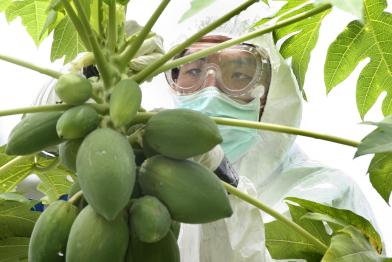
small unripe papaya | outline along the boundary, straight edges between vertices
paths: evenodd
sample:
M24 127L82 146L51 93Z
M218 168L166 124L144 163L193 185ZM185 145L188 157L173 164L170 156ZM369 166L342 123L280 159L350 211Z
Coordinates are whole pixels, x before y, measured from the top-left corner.
M41 214L36 223L30 239L29 248L29 261L39 262L58 261L64 261L64 257L69 233L72 225L78 213L77 207L68 202L60 200L54 202Z
M136 171L136 167L133 150L128 141L122 134L109 128L101 128L95 130L86 137L82 143L77 154L76 167L78 178L86 200L94 209L99 214L109 221L113 220L128 203L135 184Z
M80 213L75 220L70 232L67 245L66 256L66 262L86 262L90 261L99 262L123 262L125 258L127 247L128 247L129 231L128 227L123 215L122 213L112 221L107 221L101 216L97 214L91 206L86 206Z
M59 145L59 155L61 162L64 166L72 171L76 172L76 158L78 150L83 140L84 139L77 139L73 140L69 140Z
M120 127L128 125L133 119L136 115L139 108L141 104L142 94L141 90L138 84L133 80L129 79L125 79L118 82L114 87L112 93L110 97L110 107L109 111L110 113L110 117L112 121L116 127Z
M92 85L89 80L78 74L74 73L69 73L61 75L55 86L55 91L58 96L61 100L67 104L74 105L78 105L82 104L89 99L92 95Z
M87 105L82 105L75 107L71 108L64 112L62 116L58 120L56 127L57 133L60 138L67 139L76 139L81 138L85 136L92 131L97 128L99 124L100 118L97 112L91 107Z
M173 159L159 155L146 159L140 168L139 177L139 182L144 194L155 196L167 207L172 218L177 221L187 223L205 223L228 217L232 215L232 211L227 194L221 182L213 172L198 163L188 160L179 160Z
M207 152L222 141L217 125L208 117L199 112L187 109L172 109L160 111L149 119L146 125L143 140L143 145L146 144L154 151L165 156L178 159L186 159Z
M130 209L130 225L134 230L138 238L142 241L147 243L151 243L156 242L160 240L166 236L170 229L171 223L171 218L169 212L165 206L156 198L152 196L145 196L134 200Z

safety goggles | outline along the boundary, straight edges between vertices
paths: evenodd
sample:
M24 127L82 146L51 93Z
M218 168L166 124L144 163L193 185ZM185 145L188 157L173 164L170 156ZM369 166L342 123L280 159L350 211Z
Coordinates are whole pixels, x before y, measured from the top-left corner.
M214 86L218 88L229 97L251 99L262 96L266 91L269 86L271 75L271 68L269 59L265 51L251 44L243 44L224 49L207 56L172 69L165 73L167 81L174 92L178 95L187 95L195 93L204 88L210 86ZM200 42L193 45L174 58L175 59L187 56L198 51L209 47L216 44Z

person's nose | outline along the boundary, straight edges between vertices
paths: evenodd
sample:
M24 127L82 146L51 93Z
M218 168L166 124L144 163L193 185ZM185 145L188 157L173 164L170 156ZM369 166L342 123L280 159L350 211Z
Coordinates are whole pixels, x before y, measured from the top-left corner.
M206 73L206 77L204 87L212 86L216 86L216 71L213 69L208 69L208 71Z

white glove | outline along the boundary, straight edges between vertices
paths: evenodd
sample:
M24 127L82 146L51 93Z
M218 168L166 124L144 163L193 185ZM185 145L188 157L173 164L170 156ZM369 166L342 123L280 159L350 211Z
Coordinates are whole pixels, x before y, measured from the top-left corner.
M213 148L209 151L203 154L199 155L190 158L188 159L196 162L202 165L212 171L214 171L218 168L222 161L224 157L224 153L222 147L218 144Z

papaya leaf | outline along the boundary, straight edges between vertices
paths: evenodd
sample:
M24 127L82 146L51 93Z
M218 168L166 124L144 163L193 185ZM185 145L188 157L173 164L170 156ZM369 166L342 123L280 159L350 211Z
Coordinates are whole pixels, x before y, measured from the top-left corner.
M350 262L355 261L378 262L383 262L392 261L392 258L387 258L378 254L376 250L371 246L366 237L362 234L360 230L353 226L347 226L336 233L332 238L331 243L321 262Z
M273 221L265 225L266 237L266 245L271 255L274 259L305 259L309 262L318 262L324 254L315 246L305 238L298 234L290 227L279 221ZM301 219L302 216L308 212L305 209L301 207L288 204L292 220L304 228L314 236L327 245L329 245L330 237L326 232L325 228L322 222Z
M77 33L77 32L69 17L65 16L60 22L54 30L53 42L51 50L51 61L62 58L64 55L65 57L64 62L65 64L71 61L81 52L85 51L82 41Z
M363 122L366 124L375 125L378 127L363 138L360 145L359 145L355 154L355 157L361 156L361 155L377 153L392 152L392 116L387 116L380 122Z
M276 42L282 40L283 42L280 49L280 52L284 58L292 57L292 68L295 75L301 91L302 93L305 79L305 75L309 64L311 52L314 48L318 39L319 31L323 18L330 12L330 8L328 10L298 22L274 31L274 38ZM281 17L278 21L289 18L300 13L306 12L314 8L314 4L307 4Z
M46 18L46 10L49 4L49 1L35 0L22 0L20 1L14 1L10 4L6 10L6 16L8 21L10 22L16 18L20 16L23 24L37 46L39 45L42 40L40 38L40 34L44 26Z
M215 0L192 0L191 2L191 6L182 16L179 21L180 22L182 22L189 18L198 13L205 8L206 8L215 2Z
M339 0L317 0L317 2L322 3L329 3L344 11L349 13L355 16L360 19L363 19L363 0L343 0L345 1Z
M2 240L0 240L0 262L16 262L14 261L22 262L26 261L27 262L28 252L28 247L30 239L31 238L23 237L12 237Z
M38 202L25 199L23 202L19 199L13 200L9 200L9 196L5 196L1 194L0 197L0 239L4 239L8 237L30 237L35 223L39 216L40 212L30 210Z
M285 14L287 14L293 11L298 7L309 1L310 0L289 0L280 8L278 12L269 17L264 18L259 21L255 23L254 27L260 26L271 20L271 19L279 17Z
M43 199L44 204L49 204L59 199L60 196L67 194L69 190L73 183L66 177L70 176L72 177L69 171L60 167L49 171L37 172L37 174L42 182L38 185L37 189L47 196Z
M382 154L376 154L371 161L368 170L370 181L372 185L385 201L389 204L389 200L392 190L392 153L384 153Z
M376 101L382 92L386 91L387 95L383 101L382 106L382 111L384 115L392 114L392 49L391 45L392 41L392 15L384 11L387 7L387 2L384 0L364 0L364 25L359 20L350 22L346 28L329 47L324 69L324 80L328 92L348 77L359 63L366 58L370 58L370 61L361 72L357 82L356 101L359 114L363 118Z
M289 197L285 199L287 200L296 203L310 212L318 213L327 215L341 222L340 223L354 226L360 230L369 240L372 245L377 251L381 252L383 248L381 238L373 226L368 220L357 214L349 210L335 208L315 202L308 200L298 198L294 197Z
M0 193L5 192L9 192L15 190L16 186L29 175L33 172L34 164L32 157L19 157L9 156L4 153L5 149L5 145L0 148Z
M12 0L1 0L0 3L0 12L2 12L6 10L10 4L11 4Z

